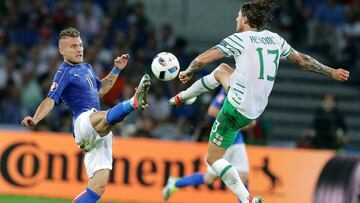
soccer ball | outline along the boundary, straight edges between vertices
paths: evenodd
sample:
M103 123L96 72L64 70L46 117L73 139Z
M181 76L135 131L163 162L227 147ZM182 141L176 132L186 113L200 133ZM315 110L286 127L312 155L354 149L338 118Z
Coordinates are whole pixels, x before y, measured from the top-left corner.
M158 54L157 54L155 58L153 60L151 66L152 71L155 76L159 79L163 81L169 81L173 79L178 75L180 68L178 60L172 53L166 52L162 52Z

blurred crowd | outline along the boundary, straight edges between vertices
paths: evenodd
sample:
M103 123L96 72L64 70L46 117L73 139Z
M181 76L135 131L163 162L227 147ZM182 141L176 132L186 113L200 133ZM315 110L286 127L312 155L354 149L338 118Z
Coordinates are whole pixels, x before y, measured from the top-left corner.
M102 108L106 109L120 101L131 98L143 72L150 72L150 64L155 55L161 51L168 51L173 53L178 57L181 67L186 67L190 62L191 55L185 51L187 43L185 39L176 36L170 24L164 24L156 30L144 13L144 5L138 2L130 3L125 0L86 0L82 1L64 0L60 1L44 0L27 1L23 0L6 0L0 2L0 123L13 124L19 124L25 115L33 115L42 99L47 95L55 72L62 60L57 47L58 33L63 29L73 25L79 30L85 47L85 62L90 63L100 78L108 74L113 66L113 59L123 53L130 53L130 60L128 66L121 74L113 89L102 100ZM151 93L148 98L149 106L148 111L132 114L118 126L116 134L127 136L156 137L178 139L191 139L191 135L201 114L199 113L202 109L196 106L184 107L174 109L169 107L168 98L183 88L177 81L167 83L154 79ZM71 132L71 114L60 104L35 130L45 130Z
M55 72L62 61L57 48L58 33L63 29L73 25L80 31L85 48L84 61L91 64L100 78L108 74L113 66L113 59L122 53L130 53L130 60L128 66L121 74L117 82L109 94L102 99L103 110L118 102L131 97L140 78L144 72L150 73L151 60L158 52L165 51L171 52L177 56L183 70L197 54L187 50L187 39L177 36L170 24L159 25L155 26L145 14L145 5L139 2L128 0L63 0L59 1L49 0L0 0L0 123L13 124L19 124L25 115L33 115L42 99L47 95ZM360 2L355 0L281 0L277 4L274 21L275 28L297 48L319 51L330 56L337 63L351 68L353 83L359 83L360 76ZM164 82L154 79L149 98L149 111L132 113L124 122L118 124L115 133L124 136L135 136L157 138L190 140L194 139L193 134L198 138L204 116L212 95L206 95L198 99L196 105L175 108L171 108L167 102L170 97L186 87L177 81ZM71 132L71 114L60 104L35 130L45 130ZM205 68L194 80L207 72Z
M352 75L350 79L353 84L360 85L360 1L356 0L296 0L292 1L288 0L280 0L279 6L275 13L276 19L274 22L277 26L289 39L294 47L305 50L319 52L332 60L332 64L349 69Z

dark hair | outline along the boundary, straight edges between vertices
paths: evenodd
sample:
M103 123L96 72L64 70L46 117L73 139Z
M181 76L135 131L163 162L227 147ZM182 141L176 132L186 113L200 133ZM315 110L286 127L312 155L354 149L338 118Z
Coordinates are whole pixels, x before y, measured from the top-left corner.
M251 2L246 3L241 6L241 10L242 16L247 16L249 20L249 25L254 28L256 28L260 30L266 27L268 22L272 19L272 5L271 0L254 0Z
M61 39L69 37L78 37L80 36L80 32L74 28L72 27L68 27L70 28L65 29L60 32L59 39Z

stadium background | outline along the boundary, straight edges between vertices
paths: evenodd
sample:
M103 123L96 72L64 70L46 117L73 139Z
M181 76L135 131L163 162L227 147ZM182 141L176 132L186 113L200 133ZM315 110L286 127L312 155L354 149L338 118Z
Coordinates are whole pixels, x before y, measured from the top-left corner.
M18 157L4 159L4 155L12 144L22 142L31 142L35 132L41 132L38 136L51 137L45 141L34 141L36 145L58 148L59 152L66 151L71 144L71 115L65 110L64 106L60 106L37 127L30 130L22 128L19 124L25 115L33 115L39 103L47 93L55 71L61 60L57 51L57 36L60 30L69 26L75 26L80 30L85 46L85 61L91 63L99 76L104 76L111 70L113 58L121 53L130 53L130 62L113 89L102 101L103 109L131 96L135 86L144 71L149 72L152 58L160 51L169 51L177 56L183 70L198 53L215 45L222 39L234 31L237 12L242 1L234 0L217 1L213 0L202 1L198 0L152 0L134 1L128 0L68 1L35 0L31 2L23 0L0 0L0 131L2 143L0 150L1 159L0 194L31 195L24 190L6 182L6 171L13 170L12 174L23 181L34 181L33 177L40 177L42 173L35 170L36 156L26 149L17 153ZM290 202L306 202L312 199L320 172L327 161L335 152L331 150L305 150L296 148L302 143L304 133L311 125L315 110L320 105L324 94L332 94L336 96L338 109L344 115L347 126L348 141L341 150L356 156L351 158L348 171L337 169L329 170L341 174L348 174L342 180L346 182L358 165L356 155L360 148L360 96L359 92L360 68L360 3L355 0L290 0L274 1L276 6L271 30L278 32L295 48L311 55L323 62L334 67L343 67L351 71L350 82L337 83L322 76L302 72L295 66L285 62L280 66L275 86L265 113L258 121L258 125L252 131L246 132L247 143L266 145L262 147L249 148L249 155L254 167L261 165L261 160L269 155L275 175L279 175L283 182L275 191L266 191L270 183L261 172L252 171L250 187L266 193L265 197L270 198L279 197L274 202L279 203L293 191L296 191ZM205 153L204 143L197 143L207 139L207 131L203 121L206 110L213 94L203 95L194 106L170 108L166 102L173 94L187 87L175 81L165 83L154 79L149 101L150 109L143 113L133 113L123 122L116 127L115 131L120 143L129 138L145 140L137 151L147 153L149 159L166 159L191 161L191 156L202 157ZM56 195L39 193L39 185L34 188L35 197L40 195L71 198L70 193L58 189L65 185L61 180L53 183L58 191ZM181 153L172 154L168 149L174 142L185 149L189 143L194 149L194 153L187 157ZM147 199L151 202L160 202L161 183L157 183L158 187L143 191L151 191ZM137 200L122 195L122 191L132 189L113 186L118 197L106 197L110 200ZM179 202L185 202L181 196L197 195L197 189L191 189L173 200ZM308 199L301 201L295 195L300 195L304 188L309 188ZM209 72L217 64L211 64L198 74L196 79ZM158 143L165 144L163 152L150 153ZM125 153L124 146L117 144L116 155L120 156ZM210 195L225 195L216 190L200 198L216 198ZM289 167L297 163L308 163L307 167ZM7 168L7 163L18 164L16 169ZM294 188L289 182L299 182L299 188ZM73 194L79 193L85 184L82 183ZM180 171L180 166L169 173L175 175ZM150 148L146 152L143 148L147 142ZM272 152L272 148L289 151ZM307 153L311 153L307 159L301 158ZM0 202L5 202L5 197L0 195ZM229 63L233 65L232 59L224 59ZM57 143L70 143L59 147ZM290 158L292 152L300 154ZM131 159L138 160L136 156L129 155ZM207 194L205 189L201 188L201 193ZM302 177L297 180L291 179L297 176ZM44 163L52 163L46 158ZM158 172L160 176L169 175ZM130 195L135 192L123 192ZM60 132L55 135L49 132ZM317 161L311 161L315 156ZM146 198L137 201L144 202ZM51 140L64 140L56 142Z

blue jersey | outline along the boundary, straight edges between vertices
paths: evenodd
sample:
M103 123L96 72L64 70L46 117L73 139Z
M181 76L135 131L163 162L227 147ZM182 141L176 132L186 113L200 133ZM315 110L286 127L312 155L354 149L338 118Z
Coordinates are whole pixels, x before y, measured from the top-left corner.
M221 89L213 100L212 99L211 105L212 105L218 108L219 109L221 109L223 105L224 101L226 97L226 93L224 89L225 88L221 88Z
M226 97L226 93L224 89L225 88L221 88L221 89L214 99L212 100L211 104L219 109L223 106L223 103ZM239 144L244 143L243 136L241 130L239 130L237 136L234 141L233 144Z
M101 87L101 81L96 75L90 64L84 63L73 65L63 62L60 66L54 77L52 85L49 92L47 96L55 101L55 105L62 101L64 102L67 107L72 113L74 117L74 120L82 113L93 108L100 111L100 105L98 93Z

